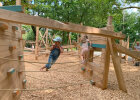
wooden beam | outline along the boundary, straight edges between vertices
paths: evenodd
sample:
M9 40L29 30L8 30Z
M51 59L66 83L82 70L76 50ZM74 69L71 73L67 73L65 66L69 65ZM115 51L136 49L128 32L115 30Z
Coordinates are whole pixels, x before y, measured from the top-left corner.
M39 33L39 27L36 27L36 40L35 53L35 58L37 61L38 57L38 45Z
M123 92L127 92L126 85L125 87L125 82L123 76L122 69L121 71L120 57L119 58L118 53L116 49L114 48L113 47L114 43L115 45L115 40L113 39L108 39L110 49L112 57L112 59L115 71L117 78L117 79L119 86L120 90L125 91Z
M9 11L20 12L24 12L24 10L22 6L18 5L19 6L4 6L0 7L0 9L9 10Z
M119 44L114 44L113 46L118 52L123 53L136 59L140 60L140 51L132 51L124 47Z
M110 31L104 30L97 28L87 26L83 26L76 24L67 24L54 20L47 18L42 18L37 16L33 16L22 13L14 12L2 9L0 9L0 20L5 21L17 23L21 24L25 24L30 25L42 27L53 29L66 31L70 32L81 33L91 34L103 36L114 38L123 39L125 38L125 36L121 34Z

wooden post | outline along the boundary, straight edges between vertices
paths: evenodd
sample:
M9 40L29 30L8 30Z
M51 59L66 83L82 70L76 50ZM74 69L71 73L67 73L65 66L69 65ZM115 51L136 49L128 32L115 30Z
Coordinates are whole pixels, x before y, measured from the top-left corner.
M71 37L69 32L69 42L71 50L72 51L71 41Z
M36 40L35 53L35 58L37 61L38 57L38 45L39 33L39 27L36 27Z
M102 51L104 52L101 53L104 53L104 60L103 64L104 62L104 66L103 79L103 84L102 89L106 89L107 88L108 78L109 69L110 63L110 53L109 44L107 40L106 45L106 49ZM108 19L107 26L107 30L112 31L114 31L113 24L112 26L112 21L113 17L111 16L109 16ZM106 37L106 39L107 39L107 38Z
M120 57L119 58L118 53L116 49L114 48L113 47L114 43L115 45L115 40L113 39L108 38L109 45L112 57L112 59L114 67L118 82L120 90L125 91L123 92L127 92L126 85L125 87L125 82L123 76L122 69L121 71Z
M129 37L128 35L126 46L127 49L129 49ZM125 55L125 60L127 63L128 59L128 55Z
M108 78L109 69L110 63L110 53L109 44L107 40L106 47L106 48L104 52L105 53L104 57L104 61L103 64L104 62L104 66L103 79L103 84L102 89L106 89L107 88Z
M47 51L48 43L48 28L46 28L46 33L45 31L46 37L46 49Z
M16 5L21 5L21 0L16 0Z
M88 61L90 62L93 62L94 50L93 48L89 48L89 56L88 59L89 57Z
M120 61L121 62L122 57L122 53L119 53ZM119 40L119 44L122 45L123 41L124 40Z

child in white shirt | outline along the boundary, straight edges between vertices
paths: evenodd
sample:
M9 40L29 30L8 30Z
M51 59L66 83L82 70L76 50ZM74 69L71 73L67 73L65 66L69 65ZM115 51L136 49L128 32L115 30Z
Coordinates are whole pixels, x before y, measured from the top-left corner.
M89 53L89 45L88 47L89 43L89 40L87 35L85 35L81 40L82 45L81 46L81 56L82 64L84 64L88 57Z

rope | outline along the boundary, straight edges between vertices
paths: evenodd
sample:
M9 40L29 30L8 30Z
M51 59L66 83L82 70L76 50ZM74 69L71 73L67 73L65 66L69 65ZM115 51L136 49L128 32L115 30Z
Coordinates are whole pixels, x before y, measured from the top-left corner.
M12 59L0 57L0 59L3 59L11 61L16 61L23 62L32 63L45 64L54 64L52 63L40 62L34 62L22 60L14 59ZM61 64L74 63L80 63L80 61L76 61L78 62L69 62L57 63L53 63L56 64ZM96 57L93 57L86 59L86 61L90 59L91 59ZM97 57L100 55L96 56Z
M44 83L48 82L51 83L64 84L76 84L74 83L62 83L51 81L45 81L41 79L28 75L26 75L24 76L30 77L30 78L39 80L44 82ZM77 80L80 81L84 81L82 80Z
M77 84L73 84L65 86L55 87L42 88L34 89L36 88L30 89L0 89L0 91L16 91L14 90L19 91L40 91L44 90L53 89L65 88L66 87L78 85L85 84L89 83L89 81L85 81Z
M12 59L0 57L0 59L5 59L11 61L16 61L23 62L32 63L45 64L53 64L51 63L41 62L37 62L25 61L26 60L22 61L24 60ZM78 63L76 62L64 62L62 63L53 63L56 64L61 64L74 63ZM78 60L78 62L79 62L79 61Z
M82 73L80 72L76 72L66 71L62 71L54 70L50 70L49 72L52 71L60 72L71 73ZM23 71L25 70L21 71L23 70L19 71L20 72L47 72L49 71L34 71L36 70L32 71Z

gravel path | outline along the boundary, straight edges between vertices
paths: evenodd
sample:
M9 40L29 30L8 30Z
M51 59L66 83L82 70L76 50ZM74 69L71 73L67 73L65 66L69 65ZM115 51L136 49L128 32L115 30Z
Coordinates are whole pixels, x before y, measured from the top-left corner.
M58 62L76 62L78 63L68 64L57 64L53 65L51 69L47 72L26 72L27 85L26 88L29 89L40 89L46 88L46 90L38 91L27 91L23 92L20 98L20 100L140 100L140 67L136 67L134 66L130 63L127 64L123 63L122 66L123 73L125 80L128 92L129 93L125 93L120 90L119 90L116 78L114 69L112 63L110 65L109 77L108 84L108 89L104 90L102 90L96 87L90 85L90 83L84 79L80 72L80 66L78 62L78 56L76 56L76 52L74 55L69 55L65 54L61 55L57 61ZM42 65L43 64L37 64L33 65L28 63L25 63L25 70L28 71L38 71ZM34 55L28 52L23 53L25 54L24 58L25 60L34 61ZM47 61L48 57L42 56L40 56L38 61Z

